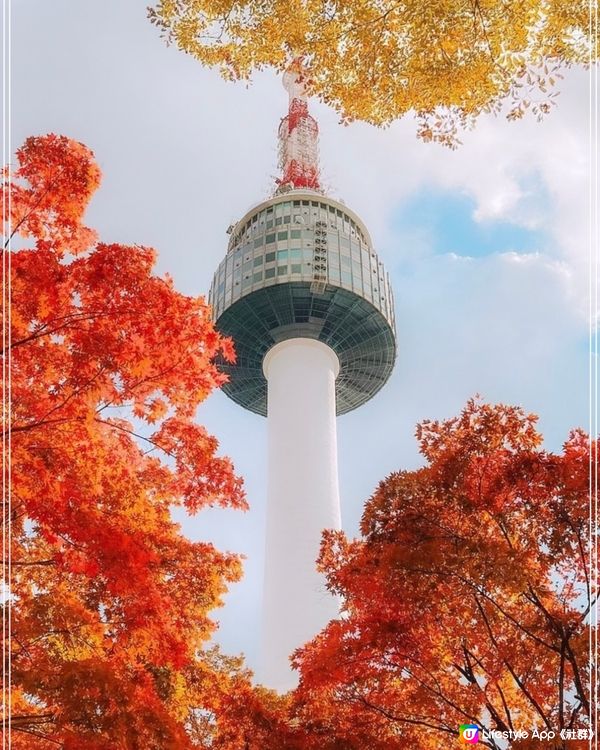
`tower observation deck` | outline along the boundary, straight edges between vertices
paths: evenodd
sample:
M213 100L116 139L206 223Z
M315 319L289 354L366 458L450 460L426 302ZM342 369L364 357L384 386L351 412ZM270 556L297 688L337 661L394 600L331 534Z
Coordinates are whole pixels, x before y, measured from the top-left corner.
M222 390L238 404L268 418L269 468L261 682L282 691L295 685L288 659L293 650L314 636L338 612L338 603L325 589L323 578L314 570L323 528L341 528L337 466L336 416L349 412L372 398L390 378L396 355L393 296L388 277L362 220L342 203L323 194L320 188L317 151L318 123L309 115L300 66L292 66L283 77L290 99L288 115L282 119L279 130L281 176L274 196L251 209L231 228L227 254L215 273L209 296L218 330L233 339L237 357L236 364L220 363L229 378Z

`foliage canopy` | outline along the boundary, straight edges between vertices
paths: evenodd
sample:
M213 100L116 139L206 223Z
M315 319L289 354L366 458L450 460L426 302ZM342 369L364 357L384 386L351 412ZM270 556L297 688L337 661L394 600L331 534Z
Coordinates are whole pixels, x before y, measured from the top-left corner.
M148 10L150 18L168 41L206 65L218 67L227 79L247 78L255 70L270 66L282 71L294 57L303 56L311 92L336 109L344 121L361 120L382 126L412 111L418 115L418 135L425 140L434 139L451 146L458 144L458 128L471 123L484 112L497 111L507 103L509 119L520 118L529 109L540 119L554 103L554 88L562 67L590 62L590 50L595 48L588 36L589 4L586 0L525 0L516 3L503 0L405 0L225 0L159 0Z
M420 424L417 434L427 465L418 470L395 473L383 481L364 509L360 539L348 540L341 531L325 533L320 562L332 590L344 599L344 613L294 657L302 677L295 703L306 727L328 731L341 747L434 750L453 740L460 724L473 723L495 732L535 728L548 731L585 730L590 717L590 687L595 681L591 663L589 617L597 598L597 583L590 578L590 539L588 493L590 442L581 431L572 431L561 456L542 450L535 417L515 407L485 405L471 400L458 419ZM491 739L482 744L498 750L504 743Z
M90 150L62 136L30 137L17 153L18 166L12 174L5 171L4 189L10 192L4 223L18 247L5 255L10 271L10 318L4 321L11 374L10 448L12 503L3 508L11 543L10 607L11 731L14 748L52 748L103 750L140 747L157 750L198 746L195 740L213 732L207 719L220 703L222 685L245 681L235 660L229 662L204 647L215 627L209 613L220 603L227 586L242 574L238 557L184 537L169 513L172 505L184 505L191 513L212 505L245 508L244 492L228 458L217 456L217 441L192 419L197 406L224 378L212 362L217 353L233 358L232 343L215 332L206 301L178 294L170 279L152 275L155 252L149 248L98 243L95 232L81 224L84 211L101 178Z

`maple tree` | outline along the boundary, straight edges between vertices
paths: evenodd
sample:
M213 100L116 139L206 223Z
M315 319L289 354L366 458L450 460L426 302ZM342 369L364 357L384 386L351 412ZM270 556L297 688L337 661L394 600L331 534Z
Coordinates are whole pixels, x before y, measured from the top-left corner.
M293 657L302 679L289 712L311 735L323 737L319 747L355 750L362 748L437 750L457 738L459 725L473 723L490 731L533 730L557 732L554 747L565 747L558 733L563 729L584 730L590 717L590 691L596 678L590 667L590 612L597 598L596 583L590 575L589 461L597 452L582 431L572 431L560 456L543 450L534 417L515 407L486 405L472 400L457 419L421 423L416 434L427 464L421 469L395 473L382 482L365 507L359 539L350 540L341 532L325 532L319 565L327 575L330 590L343 598L343 614ZM531 737L510 745L524 749L541 745ZM490 748L503 748L501 739L479 739Z
M293 58L303 54L309 91L336 109L345 121L359 119L382 126L410 112L417 114L419 137L453 146L460 142L457 133L484 112L499 111L507 103L509 119L521 118L528 109L540 119L555 102L555 86L562 68L576 64L587 65L596 54L597 44L588 32L591 7L587 1L526 0L517 3L498 0L432 0L425 5L417 0L338 0L332 3L321 0L226 0L158 0L148 11L150 19L168 41L208 66L217 66L228 79L248 78L253 70L271 66L282 71Z
M209 544L187 540L171 517L171 507L182 504L191 513L211 505L245 508L244 492L228 458L217 456L218 441L193 420L197 405L225 379L213 362L217 354L233 361L232 344L215 330L207 302L177 293L170 278L152 275L156 254L150 248L99 243L95 232L83 224L84 212L101 179L92 153L83 145L58 135L29 138L17 153L16 169L4 172L5 228L13 249L4 249L10 284L10 315L4 322L11 379L11 409L8 417L12 502L4 505L4 521L10 536L10 650L6 656L12 685L9 727L14 748L158 749L202 747L214 733L213 712L224 684L245 684L248 678L238 664L205 647L216 626L210 615L229 585L241 576L240 559Z

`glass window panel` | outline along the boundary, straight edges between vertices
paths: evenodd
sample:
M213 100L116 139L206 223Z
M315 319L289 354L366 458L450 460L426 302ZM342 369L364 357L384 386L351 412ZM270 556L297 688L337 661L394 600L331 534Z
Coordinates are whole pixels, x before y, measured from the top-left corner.
M264 236L263 238L262 236L256 239L255 239L253 244L254 248L256 248L262 245L264 240Z
M279 276L286 275L288 272L288 266L286 265L282 266L279 266L277 270L278 277Z
M291 267L291 272L292 274L299 273L297 274L301 273L301 264L292 264Z
M291 238L294 239L299 239L301 236L301 230L293 230L295 229L291 230Z
M275 260L276 254L275 252L270 252L265 254L265 262L271 262Z
M288 255L288 251L286 250L281 250L277 252L277 258L278 262L285 261L287 261Z
M277 239L280 240L284 240L288 238L288 234L287 231L281 231L277 233Z
M263 278L263 274L261 270L260 272L254 273L253 278L253 282L260 282Z
M254 259L254 264L253 262L254 267L261 266L263 263L263 256L259 256Z
M273 278L275 275L275 268L270 268L265 270L265 279Z
M279 226L280 225L282 224L282 217L277 217L275 221L275 224Z
M271 233L273 234L267 234L265 240L266 238L266 243L270 243L275 241L275 233Z
M302 249L292 248L289 252L289 258L293 260L297 260L301 259L302 255Z

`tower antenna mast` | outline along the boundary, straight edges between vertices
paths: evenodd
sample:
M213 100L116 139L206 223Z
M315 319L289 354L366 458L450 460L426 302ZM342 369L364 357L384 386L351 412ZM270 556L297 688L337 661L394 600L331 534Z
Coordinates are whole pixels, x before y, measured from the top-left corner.
M281 177L277 180L278 192L293 189L307 189L321 192L319 168L318 137L319 130L317 122L308 111L307 90L307 75L301 57L297 57L290 65L283 75L283 85L289 95L288 114L282 118L278 131L279 149L279 166Z

